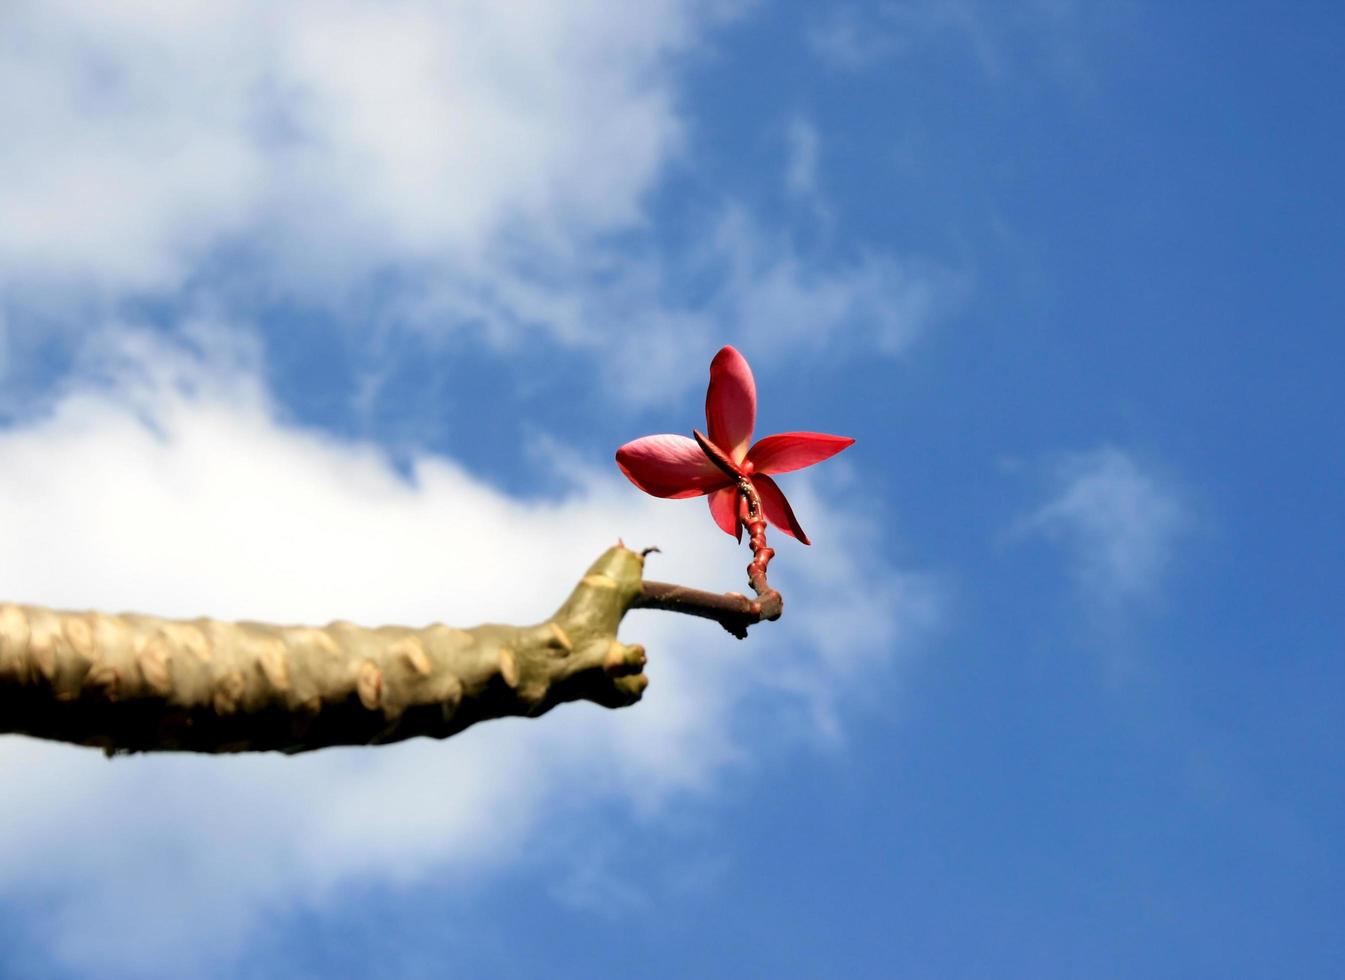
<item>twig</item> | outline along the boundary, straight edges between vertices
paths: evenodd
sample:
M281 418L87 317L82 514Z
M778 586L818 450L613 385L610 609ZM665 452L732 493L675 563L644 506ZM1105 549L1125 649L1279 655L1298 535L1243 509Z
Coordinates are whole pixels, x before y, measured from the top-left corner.
M771 611L760 602L738 593L716 593L664 582L644 581L641 592L632 604L632 608L645 608L676 612L717 621L730 633L741 640L746 637L748 627L764 620L779 619L780 611L778 602Z

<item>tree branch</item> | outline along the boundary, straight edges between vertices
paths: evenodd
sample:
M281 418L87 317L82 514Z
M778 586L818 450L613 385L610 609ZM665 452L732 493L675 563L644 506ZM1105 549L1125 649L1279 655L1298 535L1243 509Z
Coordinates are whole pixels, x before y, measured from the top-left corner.
M435 624L419 629L397 626L369 628L338 620L321 628L204 619L170 620L145 615L55 611L36 606L0 605L0 730L103 748L109 754L161 750L212 752L273 751L295 753L338 745L381 744L418 736L445 738L490 717L537 716L564 702L586 700L614 709L639 701L647 684L644 647L619 643L616 630L629 608L656 608L714 619L740 637L750 624L780 616L779 604L642 580L643 556L618 544L598 558L552 618L531 627L488 624L465 630Z

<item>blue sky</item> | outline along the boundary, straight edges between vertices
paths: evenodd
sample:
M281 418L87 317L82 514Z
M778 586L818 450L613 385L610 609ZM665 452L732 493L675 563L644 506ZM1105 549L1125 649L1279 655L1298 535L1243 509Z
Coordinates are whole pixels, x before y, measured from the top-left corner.
M650 576L740 590L747 554L713 526L702 502L650 500L620 478L611 453L631 437L698 426L709 358L732 342L757 371L760 434L806 428L856 437L843 457L780 480L815 545L774 542L787 615L741 642L666 614L632 613L622 637L650 648L650 692L630 711L568 705L539 720L488 723L449 741L271 759L120 758L12 737L0 740L0 974L30 977L552 976L1327 977L1341 974L1345 806L1335 756L1345 729L1341 416L1345 132L1338 123L1345 19L1334 4L995 3L954 0L829 5L678 0L574 3L127 3L113 7L19 0L0 12L0 497L0 598L68 607L317 622L527 621L546 615L587 563L615 539L662 546Z

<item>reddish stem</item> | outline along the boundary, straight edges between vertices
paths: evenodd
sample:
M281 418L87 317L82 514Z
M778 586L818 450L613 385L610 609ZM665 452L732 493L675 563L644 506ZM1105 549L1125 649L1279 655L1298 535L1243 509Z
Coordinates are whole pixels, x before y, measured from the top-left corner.
M759 495L748 476L738 476L738 485L740 500L740 519L749 532L749 541L753 551L753 560L747 567L749 583L757 594L763 619L773 620L778 619L782 611L782 595L770 586L767 579L767 566L776 553L767 543L765 533L766 523Z
M729 632L740 639L745 638L749 626L759 622L764 618L761 603L738 593L714 593L669 583L645 580L641 593L633 603L632 608L648 608L677 612L717 621Z

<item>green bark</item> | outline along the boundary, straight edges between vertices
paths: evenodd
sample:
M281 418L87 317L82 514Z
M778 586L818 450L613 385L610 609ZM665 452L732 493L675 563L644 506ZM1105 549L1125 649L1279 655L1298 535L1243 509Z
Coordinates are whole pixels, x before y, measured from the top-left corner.
M646 686L644 648L619 642L615 633L627 610L641 604L643 557L619 544L598 558L554 616L531 627L489 624L463 630L437 624L418 629L396 626L369 628L341 621L318 627L61 611L12 604L0 606L0 730L99 747L111 753L165 750L228 752L273 750L294 753L330 746L388 743L416 736L444 738L491 717L541 715L562 702L585 700L615 708L638 702Z

